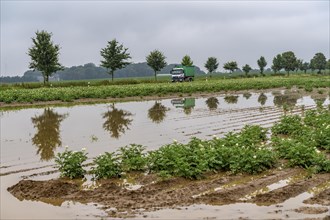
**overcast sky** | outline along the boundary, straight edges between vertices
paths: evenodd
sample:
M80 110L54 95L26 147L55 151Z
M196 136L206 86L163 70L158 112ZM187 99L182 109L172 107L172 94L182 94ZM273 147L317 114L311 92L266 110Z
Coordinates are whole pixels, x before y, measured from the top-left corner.
M204 64L209 56L217 57L222 70L223 63L234 60L238 62L239 67L248 64L257 69L257 59L264 55L268 63L267 68L271 66L272 60L276 54L291 50L295 52L298 58L308 61L318 52L322 52L329 59L330 48L329 37L330 29L329 19L330 4L328 0L320 1L313 0L307 1L136 1L29 1L1 0L1 76L7 76L22 75L28 68L30 58L27 54L28 48L32 46L32 38L37 30L45 30L53 33L52 41L60 46L60 63L67 67L82 65L91 62L99 66L101 58L100 50L106 46L107 42L115 38L126 47L128 47L132 57L132 63L145 62L145 58L152 50L157 49L161 50L167 58L167 63L179 63L184 55L189 54L196 65L204 69Z

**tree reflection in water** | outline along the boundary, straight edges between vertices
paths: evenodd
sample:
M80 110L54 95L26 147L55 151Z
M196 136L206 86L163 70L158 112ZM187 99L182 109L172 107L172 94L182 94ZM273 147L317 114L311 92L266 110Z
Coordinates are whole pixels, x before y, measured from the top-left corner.
M272 94L274 95L274 99L273 102L275 106L280 107L286 106L289 107L293 107L297 104L297 100L302 96L296 93L292 93L285 91L284 94Z
M66 118L68 114L64 114L62 115L55 112L49 108L45 108L43 114L39 116L32 117L31 119L33 124L37 131L32 139L32 143L38 147L37 154L40 154L41 160L48 161L54 157L54 153L56 148L61 145L60 130L60 123Z
M103 125L103 128L110 133L111 137L117 138L118 139L122 133L123 134L124 134L126 129L130 129L128 127L131 123L133 120L128 118L128 117L133 115L129 112L124 110L120 110L116 108L115 107L113 103L110 107L112 109L110 109L101 116L106 120Z
M262 106L265 105L265 104L267 100L267 96L263 93L261 93L258 98L258 101Z
M224 101L225 99L226 103L231 104L236 104L238 102L238 98L239 96L232 95L228 95L224 97Z
M170 110L167 108L159 102L157 100L154 105L148 110L148 117L153 121L151 122L159 123L163 121L165 119L166 115L166 111Z
M215 97L211 97L206 100L207 107L208 105L209 110L216 110L218 106L219 102L219 100Z

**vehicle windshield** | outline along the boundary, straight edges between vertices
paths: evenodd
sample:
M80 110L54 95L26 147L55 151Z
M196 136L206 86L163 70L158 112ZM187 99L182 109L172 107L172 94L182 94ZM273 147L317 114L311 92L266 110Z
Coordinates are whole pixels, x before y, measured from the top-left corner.
M174 75L176 75L183 74L183 70L182 69L178 69L176 70L172 70L171 74Z

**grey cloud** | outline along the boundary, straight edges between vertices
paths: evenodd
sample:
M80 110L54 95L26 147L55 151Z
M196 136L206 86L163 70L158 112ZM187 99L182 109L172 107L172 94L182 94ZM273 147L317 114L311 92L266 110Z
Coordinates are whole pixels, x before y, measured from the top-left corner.
M62 47L60 60L65 66L79 65L89 62L93 62L98 65L101 58L99 53L100 49L106 46L107 41L115 38L129 48L134 62L140 62L145 61L145 56L153 49L163 50L169 62L179 62L185 54L190 54L196 64L202 67L208 56L216 56L220 61L221 65L230 60L237 60L240 67L246 63L257 68L256 61L261 55L265 56L269 64L276 54L288 50L292 50L301 58L308 60L317 52L323 52L329 58L329 1L323 1L223 1L177 1L154 2L148 1L52 1L21 1L1 2L1 75L21 75L28 67L29 58L26 54L35 31L44 29L53 33L53 41Z

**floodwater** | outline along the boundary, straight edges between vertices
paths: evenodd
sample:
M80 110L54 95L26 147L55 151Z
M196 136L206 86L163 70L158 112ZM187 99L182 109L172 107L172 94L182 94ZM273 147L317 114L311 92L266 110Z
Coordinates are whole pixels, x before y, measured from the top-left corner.
M148 101L98 104L90 105L80 105L68 107L57 107L35 108L0 112L1 126L1 162L0 166L1 200L1 219L36 219L55 218L59 219L76 218L91 218L91 216L107 216L104 212L98 209L92 204L82 204L69 201L20 201L7 192L7 188L15 184L23 178L27 178L36 180L56 178L60 175L54 167L54 156L59 152L64 151L64 146L68 146L69 150L79 150L87 147L89 162L94 157L107 151L114 151L129 144L140 144L146 146L148 150L156 149L175 140L182 142L187 142L193 137L208 139L215 135L221 137L228 132L238 130L246 124L259 124L265 127L269 127L285 113L303 114L304 110L316 108L317 104L329 105L328 92L314 95L304 94L292 90L282 91L277 91L261 93L227 94L199 98L189 97L179 97L175 99L168 99ZM188 214L194 213L196 218L211 217L207 214L210 209L217 210L225 208L206 206L187 207ZM174 217L181 218L185 211L170 211ZM243 210L251 210L252 203L239 206ZM163 210L148 216L151 217L162 216ZM227 215L237 219L240 215L234 215L237 211ZM226 210L237 210L236 206L232 207Z

